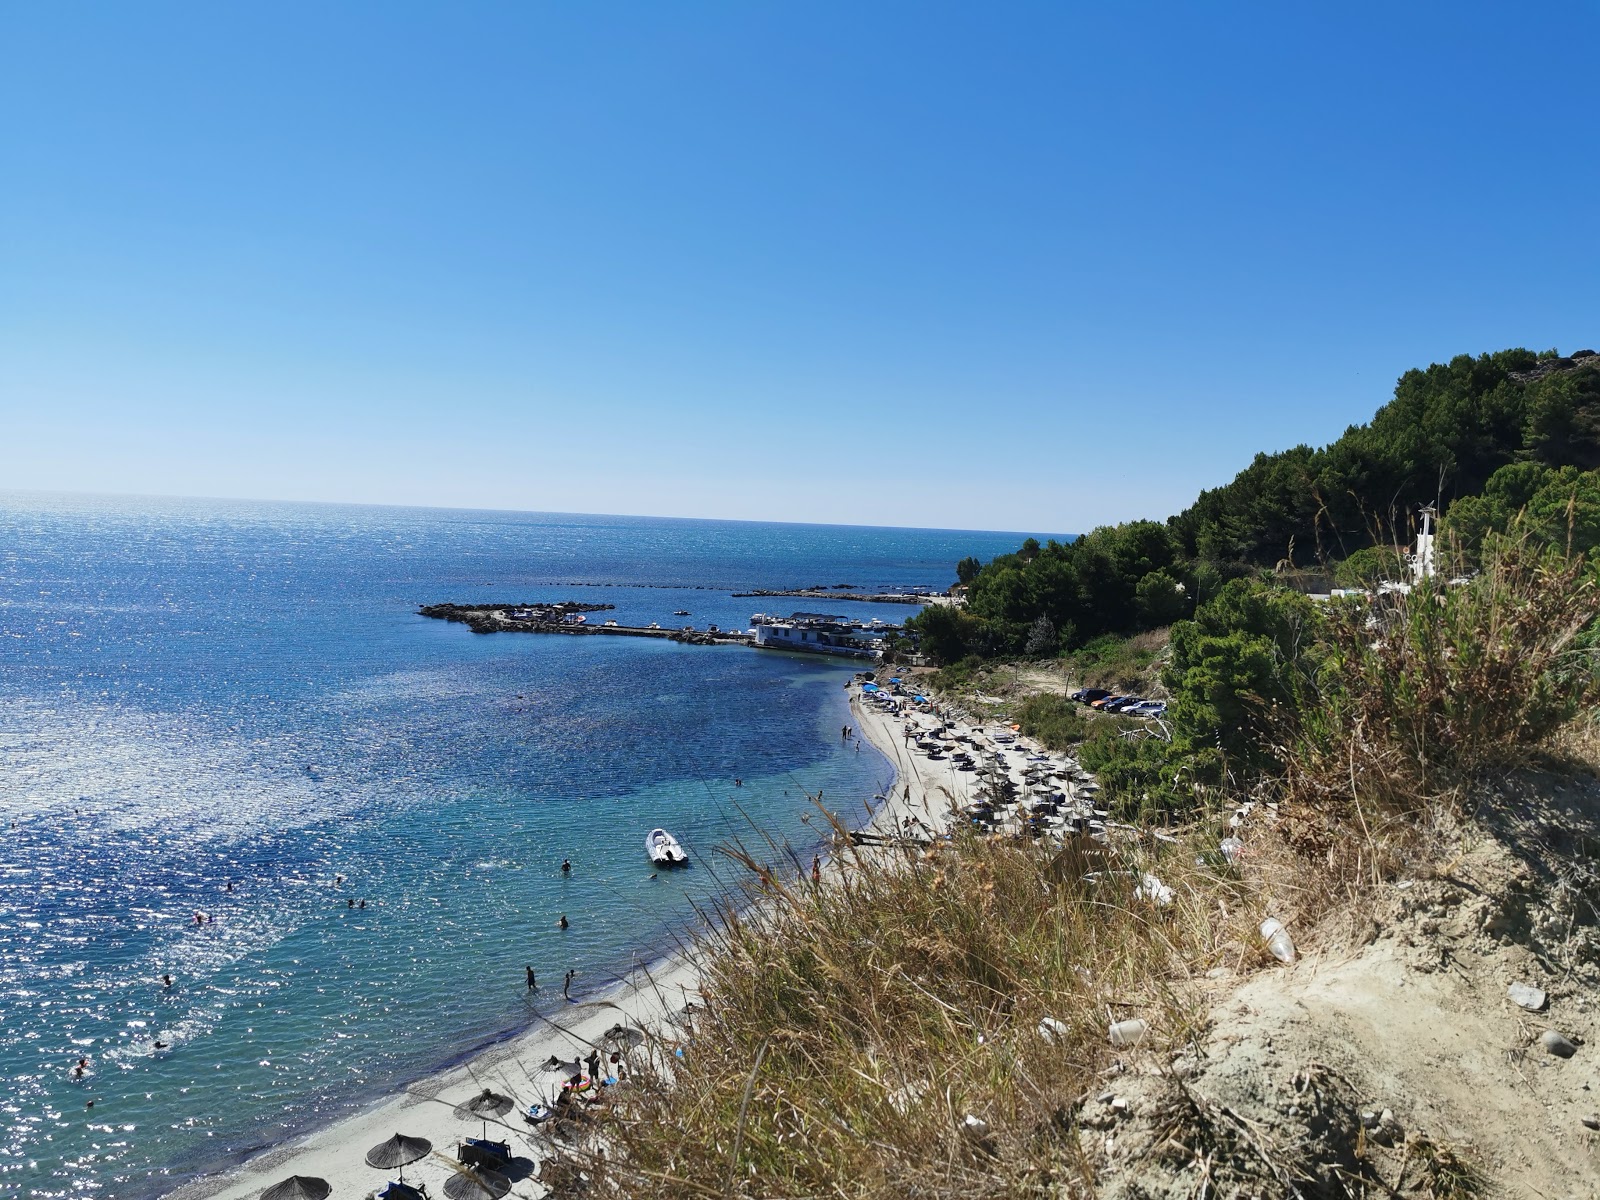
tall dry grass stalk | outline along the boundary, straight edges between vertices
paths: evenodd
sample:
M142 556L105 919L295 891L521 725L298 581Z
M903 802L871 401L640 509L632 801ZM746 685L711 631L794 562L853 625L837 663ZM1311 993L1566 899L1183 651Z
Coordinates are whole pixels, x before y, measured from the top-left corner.
M1369 868L1403 851L1429 821L1447 820L1464 788L1486 772L1516 765L1547 743L1598 695L1593 628L1600 613L1600 588L1595 567L1583 559L1522 541L1502 540L1486 548L1482 570L1466 584L1429 580L1408 593L1390 593L1332 606L1321 638L1326 649L1315 703L1303 704L1278 753L1284 771L1271 785L1289 804L1305 842L1335 853L1335 842L1364 851Z
M751 879L748 909L726 908L705 947L704 1004L683 1042L636 1072L629 1097L590 1141L570 1147L543 1175L560 1194L650 1194L656 1196L1058 1196L1091 1190L1074 1125L1075 1109L1119 1051L1107 1039L1111 1022L1139 1018L1151 1027L1146 1048L1170 1048L1195 1036L1200 1012L1184 982L1226 958L1259 952L1244 932L1255 915L1236 880L1197 864L1194 848L1101 850L964 836L926 852L843 851L836 876L815 887L808 878L780 877L741 850L734 854ZM1134 895L1146 871L1158 874L1175 894L1166 907Z

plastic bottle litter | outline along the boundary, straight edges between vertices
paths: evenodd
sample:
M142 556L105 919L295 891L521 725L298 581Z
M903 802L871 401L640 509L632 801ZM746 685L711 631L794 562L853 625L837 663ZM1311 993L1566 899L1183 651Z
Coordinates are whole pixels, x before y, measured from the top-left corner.
M1148 1023L1141 1019L1131 1019L1113 1023L1109 1028L1109 1039L1112 1047L1127 1048L1138 1045L1148 1033L1149 1029Z
M1040 1021L1038 1027L1039 1036L1048 1042L1065 1041L1070 1031L1070 1027L1065 1023L1051 1016L1045 1016Z
M1244 843L1238 837L1230 836L1220 842L1220 851L1229 865L1236 865L1239 857L1243 853Z
M1276 918L1270 917L1261 923L1260 933L1270 953L1281 962L1292 963L1296 961L1296 951L1292 939L1283 923Z

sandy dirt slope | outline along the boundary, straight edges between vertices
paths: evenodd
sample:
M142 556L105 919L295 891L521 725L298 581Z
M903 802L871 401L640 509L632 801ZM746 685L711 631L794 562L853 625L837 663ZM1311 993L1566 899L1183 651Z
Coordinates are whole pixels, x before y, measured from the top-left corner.
M1209 1023L1196 1048L1171 1059L1130 1059L1079 1112L1085 1149L1096 1162L1106 1197L1489 1195L1516 1197L1600 1197L1600 885L1600 783L1525 775L1486 795L1450 856L1425 877L1386 884L1375 916L1359 920L1355 938L1328 930L1304 932L1307 951L1295 965L1255 968L1244 978L1218 978ZM1542 990L1546 1001L1532 1011L1507 994L1514 982ZM1477 1192L1449 1192L1452 1179L1476 1180ZM1567 1039L1558 1053L1544 1045L1549 1030Z

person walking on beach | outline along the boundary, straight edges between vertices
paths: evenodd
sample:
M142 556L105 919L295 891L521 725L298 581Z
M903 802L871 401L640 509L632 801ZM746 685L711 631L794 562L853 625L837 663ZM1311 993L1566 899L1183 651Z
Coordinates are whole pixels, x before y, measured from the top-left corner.
M531 965L525 966L526 984L528 991L537 990L537 984L535 972Z
M585 1061L588 1069L590 1079L597 1085L599 1082L599 1075L600 1057L596 1049L592 1048Z

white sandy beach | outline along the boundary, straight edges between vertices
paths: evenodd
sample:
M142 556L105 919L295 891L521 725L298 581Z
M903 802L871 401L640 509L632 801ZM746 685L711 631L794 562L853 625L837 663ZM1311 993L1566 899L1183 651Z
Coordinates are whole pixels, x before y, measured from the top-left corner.
M511 1196L542 1196L536 1165L547 1145L520 1114L533 1102L547 1099L548 1084L539 1080L542 1064L550 1057L570 1061L600 1047L604 1031L619 1023L653 1031L665 1039L682 1034L673 1023L686 1005L697 1001L698 972L689 956L678 955L641 971L608 993L567 1007L555 1017L490 1048L453 1070L417 1081L365 1111L262 1154L229 1172L194 1180L167 1194L170 1200L246 1200L289 1175L318 1176L332 1184L332 1197L369 1197L397 1174L366 1166L365 1152L398 1132L432 1141L435 1153L404 1169L405 1182L425 1184L431 1197L441 1197L460 1138L482 1136L483 1124L456 1117L454 1108L488 1088L516 1099L518 1107L487 1126L490 1138L508 1141L525 1177L515 1182ZM948 828L953 808L970 800L977 781L948 760L932 761L906 747L903 730L908 719L932 726L931 718L893 714L864 703L858 686L852 685L850 702L857 734L883 753L895 767L895 780L866 827L875 834L894 835L909 827L920 836Z

